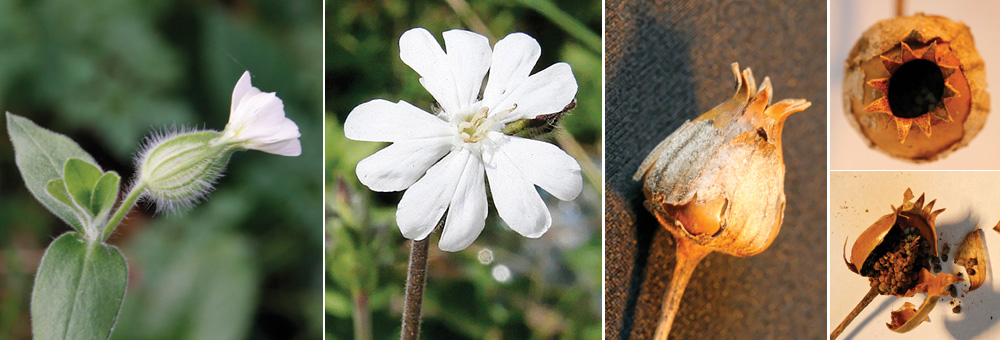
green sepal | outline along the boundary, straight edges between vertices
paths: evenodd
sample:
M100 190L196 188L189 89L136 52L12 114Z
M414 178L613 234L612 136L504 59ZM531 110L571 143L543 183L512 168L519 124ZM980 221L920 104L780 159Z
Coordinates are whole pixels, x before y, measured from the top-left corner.
M36 276L31 298L31 310L32 330L35 340L108 339L115 325L125 293L128 276L128 268L124 257L116 247L87 239L75 232L68 232L53 241L44 254Z
M112 170L103 174L99 179L92 190L91 203L90 210L96 216L102 216L111 210L116 200L120 183L120 176Z
M513 121L505 124L501 132L507 135L533 139L544 139L557 129L560 119L564 116L572 111L576 106L576 101L574 100L562 110L555 113L539 115L533 118L527 118Z
M92 210L91 198L97 182L102 177L102 172L97 166L77 158L70 158L66 160L64 167L63 177L67 190L78 206L89 212L93 216L97 214Z

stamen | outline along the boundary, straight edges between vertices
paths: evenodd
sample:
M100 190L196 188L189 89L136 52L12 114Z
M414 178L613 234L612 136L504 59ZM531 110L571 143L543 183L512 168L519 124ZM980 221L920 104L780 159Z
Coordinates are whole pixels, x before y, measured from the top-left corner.
M486 135L495 125L512 112L516 110L517 104L508 109L489 114L489 107L480 107L473 116L467 121L459 122L458 127L460 132L459 136L465 143L473 143L478 142L483 139Z

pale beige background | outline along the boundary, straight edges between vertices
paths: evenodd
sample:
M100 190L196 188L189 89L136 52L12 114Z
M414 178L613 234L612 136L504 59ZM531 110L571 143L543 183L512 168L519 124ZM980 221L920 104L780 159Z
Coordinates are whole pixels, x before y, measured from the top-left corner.
M831 232L829 252L830 270L830 329L835 328L869 290L868 280L848 270L842 259L844 242L848 240L847 253L859 234L880 217L891 212L890 205L898 207L902 202L904 192L909 186L916 197L926 192L926 202L936 198L935 209L947 208L937 219L939 244L950 243L952 250L947 262L942 262L943 272L965 271L951 262L958 244L968 232L979 227L984 228L984 238L990 259L1000 259L1000 235L991 229L1000 218L1000 172L976 172L972 171L862 172L832 171L830 177L830 228ZM925 297L921 294L908 298L878 296L848 327L839 339L1000 339L1000 292L995 271L991 268L984 285L962 298L962 312L954 315L948 298L941 301L930 314L930 322L925 322L909 333L900 334L890 331L885 325L890 319L890 311L899 308L907 301L919 306ZM960 283L956 286L961 291L968 288L967 283Z
M910 169L943 170L968 169L1000 169L1000 158L996 155L1000 142L1000 118L995 114L990 115L984 128L970 144L944 158L931 163L917 164L892 158L881 152L868 147L862 136L850 126L843 108L842 95L843 66L850 49L865 30L877 21L893 17L895 10L895 1L832 1L830 8L830 168L836 170L906 170ZM972 30L977 50L986 62L987 90L993 97L991 103L994 112L1000 109L1000 94L992 89L1000 89L1000 16L1000 1L972 1L908 0L904 14L911 15L918 12L940 15L965 23Z

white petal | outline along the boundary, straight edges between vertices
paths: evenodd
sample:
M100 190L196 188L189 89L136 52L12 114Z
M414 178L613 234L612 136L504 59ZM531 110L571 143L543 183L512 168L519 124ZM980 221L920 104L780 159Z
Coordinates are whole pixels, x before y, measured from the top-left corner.
M477 156L473 156L468 159L451 202L444 227L438 245L441 250L453 252L463 250L473 243L483 230L488 212L488 206L485 188L484 167L482 162Z
M561 200L572 200L582 191L582 184L581 169L577 161L555 145L541 141L511 137L498 146L519 168L527 181L538 186Z
M545 233L551 225L551 216L533 184L527 180L517 164L501 147L488 157L486 167L486 172L495 207L503 221L514 230L525 237L536 238ZM503 143L502 139L494 142ZM509 138L501 136L497 139Z
M470 154L467 149L461 148L450 153L429 169L424 176L409 188L404 194L397 208L396 217L397 223L404 237L415 240L422 240L429 235L440 220L451 201Z
M439 161L452 148L450 136L397 142L360 161L355 169L359 180L373 191L383 192L398 191L408 188L424 175L427 170L435 163Z
M456 88L456 100L461 110L476 102L485 76L490 67L492 52L487 37L468 31L454 29L443 33L446 48L450 63L445 65L452 73Z
M228 135L232 135L231 139L243 141L258 138L266 137L278 132L285 117L282 101L273 93L259 93L250 97L245 97L231 116L226 128Z
M524 118L534 118L539 115L560 112L575 98L578 86L569 64L565 63L557 63L529 77L514 89L507 89L507 95L496 104L490 107L492 111L510 109L516 105L516 110L500 121L505 123Z
M492 107L505 96L505 91L516 89L529 76L541 53L541 48L535 39L523 33L512 33L499 41L495 44L490 69L490 73L484 93L483 100L486 107Z
M451 62L436 39L425 28L413 28L403 33L399 42L401 60L421 76L420 82L446 112L457 112L460 106L457 99L456 83L447 64Z
M296 138L294 139L286 140L265 144L256 145L248 148L278 155L295 157L301 155L301 148L300 141Z
M235 86L232 94L231 109L231 114L230 121L234 120L232 116L241 102L245 99L261 93L258 89L252 86L251 81L251 76L249 71L245 71Z
M381 99L377 99L359 105L352 110L345 121L344 132L347 138L362 141L376 141L393 142L412 139L451 136L456 134L455 126L451 125L435 116L420 109L404 101L394 103Z
M435 99L443 109L446 117L459 112L467 111L468 107L476 101L485 75L489 69L492 54L487 37L472 32L461 30L450 30L443 33L447 52L443 50L437 40L425 28L414 28L403 33L400 39L400 56L403 62L409 66L421 76L420 82Z

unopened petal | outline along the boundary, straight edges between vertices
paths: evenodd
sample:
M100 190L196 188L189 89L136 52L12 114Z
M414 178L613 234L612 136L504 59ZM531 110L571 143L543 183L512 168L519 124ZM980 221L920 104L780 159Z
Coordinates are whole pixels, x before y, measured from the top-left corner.
M533 184L528 181L516 162L509 156L506 150L500 148L487 158L486 172L495 207L502 220L512 229L525 237L536 238L544 234L551 225L551 217L549 212Z
M347 138L362 141L374 141L393 142L405 140L446 136L455 134L456 127L404 101L393 103L382 99L378 99L361 104L352 110L345 121L344 132Z
M374 191L382 192L399 191L409 187L422 177L428 169L450 151L451 145L449 137L432 138L411 140L397 142L360 161L355 169L360 182Z
M415 240L421 240L427 237L433 230L449 206L458 184L456 179L460 178L470 154L465 148L451 152L428 170L425 175L408 189L404 194L398 206L396 214L396 221L404 237Z
M513 33L500 40L495 45L491 65L491 70L483 96L484 106L492 107L528 78L541 53L541 48L535 39L523 33Z
M288 156L293 157L301 155L301 145L299 140L296 137L295 139L285 140L269 143L256 145L247 148L283 156Z
M552 144L535 140L511 137L498 146L519 168L527 181L538 186L561 200L572 200L582 191L582 185L581 168L577 161L561 149Z
M297 125L285 116L282 100L273 93L265 93L252 86L249 72L244 72L234 89L232 97L232 105L230 119L220 138L227 142L240 143L242 147L287 156L298 156L301 152L301 146L298 140L300 136Z
M239 104L245 99L261 93L257 88L252 86L251 79L251 75L249 71L245 71L235 86L232 94L230 122L232 122L235 117L236 109L240 106Z
M533 118L539 115L560 112L575 98L578 86L569 64L565 63L557 63L529 77L512 89L508 89L508 94L496 104L491 107L495 110L506 110L516 106L516 110L501 120L505 123L520 119Z
M468 158L463 172L458 181L458 185L451 201L446 220L439 242L439 249L452 252L463 250L473 243L483 230L488 212L484 167L482 162L476 155Z

